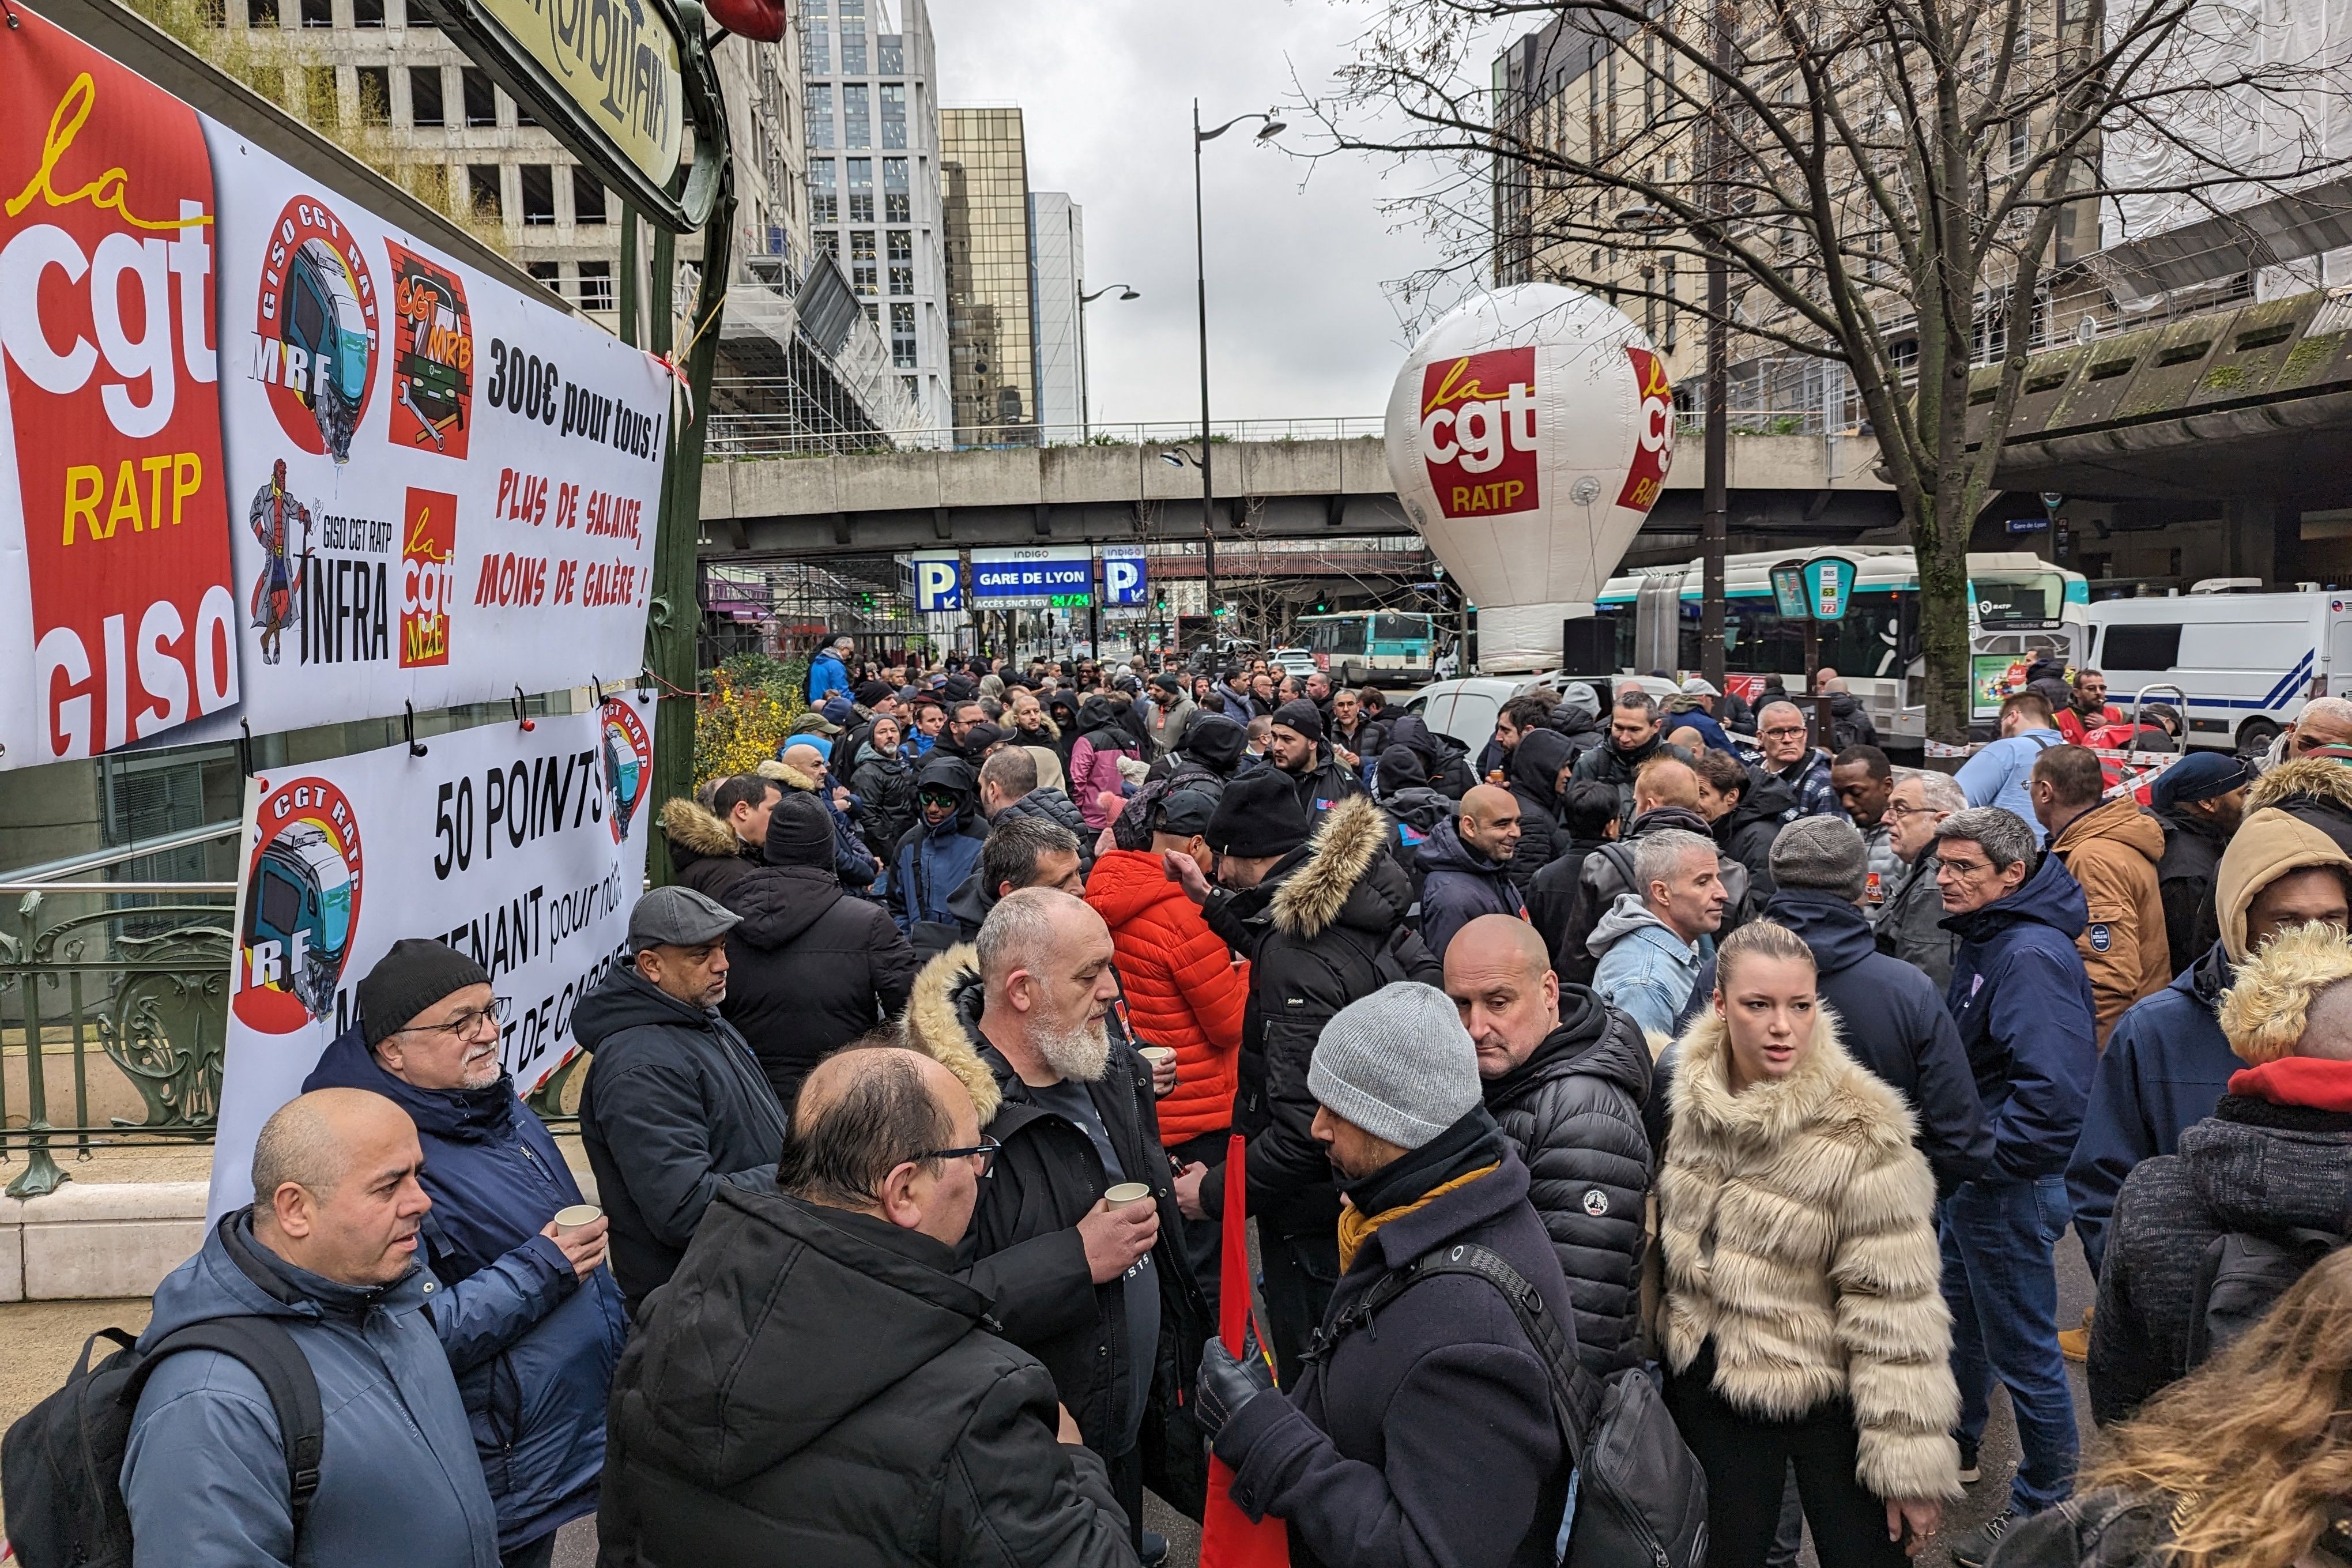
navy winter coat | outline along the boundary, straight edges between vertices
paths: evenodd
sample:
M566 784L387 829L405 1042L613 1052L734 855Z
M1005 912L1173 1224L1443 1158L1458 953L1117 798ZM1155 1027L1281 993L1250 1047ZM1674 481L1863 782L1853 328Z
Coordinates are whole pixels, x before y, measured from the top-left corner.
M492 1268L528 1279L530 1294L552 1307L511 1343L450 1343L451 1359L499 1519L502 1552L531 1542L596 1507L610 1381L630 1326L619 1289L607 1268L580 1280L558 1247L538 1233L561 1210L584 1199L541 1120L520 1103L510 1077L479 1090L420 1089L383 1070L356 1026L330 1045L302 1089L360 1088L394 1100L415 1121L425 1160L420 1181L434 1202L420 1233L419 1258L446 1288L490 1278ZM446 1341L462 1321L466 1292L436 1293L426 1308Z
M1831 894L1809 889L1782 889L1769 900L1763 917L1787 927L1805 942L1816 959L1819 995L1838 1016L1841 1040L1853 1059L1902 1094L1916 1116L1915 1145L1926 1155L1943 1196L1990 1166L1993 1140L1958 1030L1933 982L1913 964L1877 952L1872 925L1860 908ZM1706 1005L1715 987L1716 965L1711 958L1700 973L1691 999L1676 1024L1677 1032ZM1651 1096L1651 1104L1661 1109L1666 1097L1662 1089ZM1669 1065L1660 1062L1661 1079L1670 1075Z
M1471 921L1492 912L1524 917L1525 905L1507 869L1463 843L1458 833L1458 818L1450 815L1438 824L1415 852L1422 879L1420 931L1424 947L1442 963L1445 947L1458 931Z
M2164 989L2133 1005L2119 1017L2095 1072L2082 1129L2065 1173L2074 1227L2095 1277L2100 1269L2117 1196L2134 1168L2150 1157L2178 1153L2180 1133L2213 1113L2233 1073L2248 1066L2233 1053L2217 1020L2221 995L2230 982L2231 967L2220 942Z
M891 913L902 934L919 922L950 924L956 920L949 902L976 868L988 829L978 818L973 772L969 763L952 756L933 756L918 766L918 814L897 846L892 859L889 900ZM961 795L961 808L938 826L927 823L920 813L919 790L951 789Z
M1947 917L1942 923L1961 938L1947 1000L1969 1059L1995 1142L1992 1174L2017 1181L2062 1173L2077 1142L2097 1053L2090 982L2075 942L2087 923L2087 905L2081 888L2057 857L2046 854L2019 889L1978 910Z

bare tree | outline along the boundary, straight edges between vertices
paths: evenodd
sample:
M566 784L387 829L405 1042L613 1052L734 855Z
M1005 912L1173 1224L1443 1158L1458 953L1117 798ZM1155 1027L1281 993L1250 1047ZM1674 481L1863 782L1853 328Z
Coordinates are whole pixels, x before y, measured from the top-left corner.
M1844 366L1900 500L1921 575L1928 733L1961 740L1969 717L1968 538L1988 499L2004 431L2054 296L2100 291L2086 260L2097 247L2101 214L2242 205L2249 188L2298 189L2347 161L2326 121L2348 82L2340 51L2302 43L2212 0L1372 0L1373 18L1331 92L1299 106L1322 122L1330 153L1388 154L1432 175L1404 201L1450 237L1456 266L1594 288L1724 325L1747 353L1774 349ZM1971 368L2000 367L1990 406L1970 407ZM1716 256L1731 285L1710 295L1686 287ZM1520 58L1490 75L1497 50L1518 39Z

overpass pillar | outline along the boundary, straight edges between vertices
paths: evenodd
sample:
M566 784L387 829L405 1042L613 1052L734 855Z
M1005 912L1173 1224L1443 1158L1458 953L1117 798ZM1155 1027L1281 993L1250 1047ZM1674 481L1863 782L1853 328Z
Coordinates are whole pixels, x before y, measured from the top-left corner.
M2271 589L2290 587L2302 575L2300 508L2272 497L2256 495L2232 499L2224 503L2224 529L2229 575L2260 578Z

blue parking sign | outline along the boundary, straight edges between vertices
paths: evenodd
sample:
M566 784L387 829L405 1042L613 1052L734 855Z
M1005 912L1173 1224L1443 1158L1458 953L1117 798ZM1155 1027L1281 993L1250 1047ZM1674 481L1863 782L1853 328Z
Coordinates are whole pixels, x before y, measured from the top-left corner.
M914 609L919 613L960 610L962 606L962 591L960 559L954 555L919 556L913 557L914 590Z
M1135 606L1147 604L1147 576L1144 554L1139 547L1106 546L1101 552L1105 605L1109 606Z

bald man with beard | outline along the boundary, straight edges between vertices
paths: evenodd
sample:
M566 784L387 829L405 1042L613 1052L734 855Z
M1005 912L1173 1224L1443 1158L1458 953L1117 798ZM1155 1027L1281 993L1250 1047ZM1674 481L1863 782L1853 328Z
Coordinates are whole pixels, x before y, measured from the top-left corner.
M1455 932L1480 917L1496 913L1525 921L1526 905L1507 872L1521 837L1524 805L1512 790L1481 784L1465 792L1455 816L1439 824L1415 852L1423 879L1421 932L1423 943L1440 962Z

